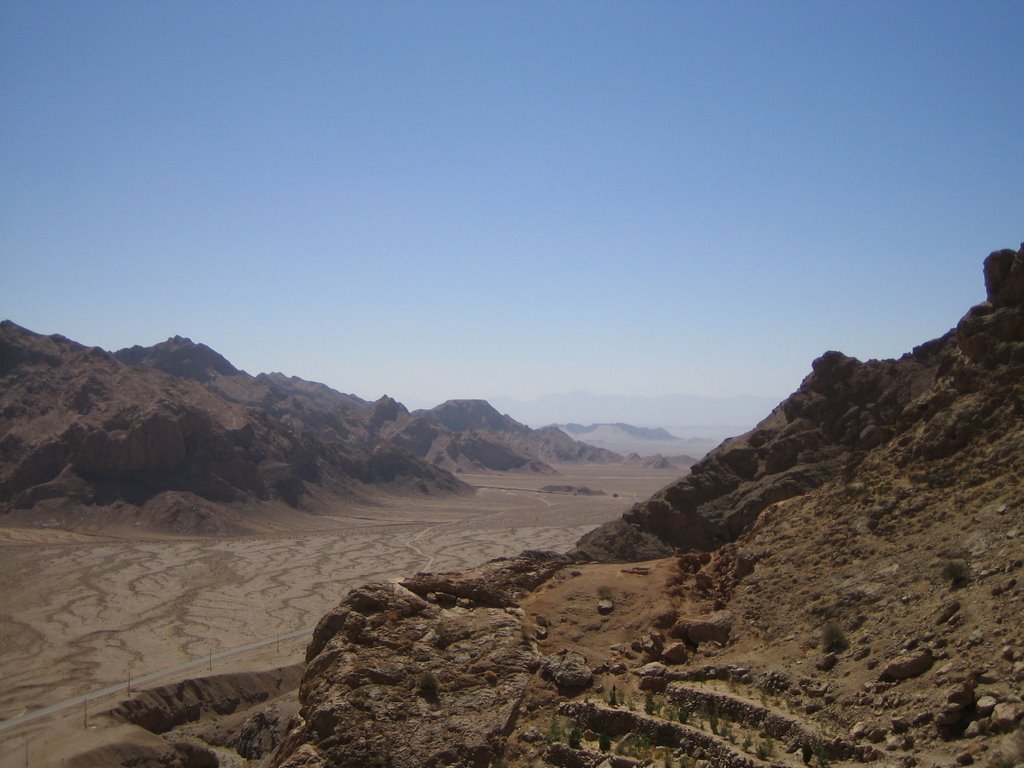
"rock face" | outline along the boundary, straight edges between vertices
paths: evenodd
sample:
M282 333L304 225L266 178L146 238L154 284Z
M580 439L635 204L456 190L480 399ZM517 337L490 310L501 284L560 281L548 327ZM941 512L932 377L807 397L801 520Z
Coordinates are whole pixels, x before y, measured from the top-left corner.
M540 658L523 637L522 627L516 616L498 608L443 608L396 584L374 584L351 592L342 604L320 622L308 651L309 665L300 689L300 709L272 765L281 767L390 765L400 768L441 765L489 766L495 757L495 743L514 726L518 703Z
M901 463L950 457L975 437L1000 421L1008 425L1024 411L1019 373L1024 360L1024 251L1003 250L992 253L983 264L988 301L971 309L952 333L920 346L897 360L861 362L838 352L828 352L813 362L812 371L799 388L749 433L726 441L693 467L690 474L629 511L621 518L582 537L575 553L585 559L627 560L651 554L660 548L710 551L747 531L767 505L804 494L851 470L871 451L892 444L908 449L898 452ZM637 532L631 537L623 536L627 525Z

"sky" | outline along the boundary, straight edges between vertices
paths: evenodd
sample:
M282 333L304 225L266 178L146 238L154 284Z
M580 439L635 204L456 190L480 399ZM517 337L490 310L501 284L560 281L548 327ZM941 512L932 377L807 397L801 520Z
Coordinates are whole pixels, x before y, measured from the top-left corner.
M182 335L207 344L250 373L281 371L373 399L385 393L416 407L456 397L529 399L571 391L649 397L678 395L783 397L798 386L816 356L833 348L863 359L895 357L947 330L984 295L981 265L988 252L1024 241L1024 58L1018 54L1024 2L770 2L388 2L77 2L1 0L0 13L0 318L111 350Z

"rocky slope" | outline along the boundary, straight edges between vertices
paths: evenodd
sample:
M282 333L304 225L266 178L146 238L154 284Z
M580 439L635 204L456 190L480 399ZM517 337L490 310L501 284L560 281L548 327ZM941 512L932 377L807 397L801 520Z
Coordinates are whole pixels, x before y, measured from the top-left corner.
M453 472L488 470L504 471L521 469L549 473L554 472L549 463L567 463L584 462L617 463L622 461L622 457L612 452L576 441L558 429L551 427L534 430L499 412L484 400L450 400L432 409L396 415L391 424L383 425L381 433L407 450Z
M609 533L672 555L638 565L584 562L534 555L494 563L469 574L420 575L402 585L377 585L354 591L320 623L310 646L298 711L273 766L559 766L706 765L751 768L861 762L900 766L1017 765L1024 763L1024 399L1024 250L993 253L983 267L989 300L968 312L954 331L898 360L862 363L834 352L821 357L799 390L749 434L727 442L697 467L691 480L673 484L633 511ZM577 557L594 547L601 556L636 555L605 533L582 542Z
M182 367L189 377L173 376L153 366L127 365L112 354L83 346L59 336L40 336L6 321L0 325L0 510L8 521L69 527L121 524L179 532L210 532L247 529L245 517L234 513L239 509L299 508L312 513L367 496L386 486L392 491L460 492L466 487L450 475L390 445L371 449L323 441L295 430L268 410L228 400L200 381L207 370L215 371L208 381L242 376L210 350Z
M134 347L114 353L119 359L131 365L156 368L174 376L193 379L228 401L262 408L292 428L326 441L375 446L384 443L398 447L450 472L523 470L552 473L549 462L620 462L618 454L581 443L555 429L534 430L497 411L484 400L450 400L434 408L410 413L402 404L386 395L372 403L350 394L341 393L325 385L275 373L252 376L239 370L210 348L177 336L152 347Z

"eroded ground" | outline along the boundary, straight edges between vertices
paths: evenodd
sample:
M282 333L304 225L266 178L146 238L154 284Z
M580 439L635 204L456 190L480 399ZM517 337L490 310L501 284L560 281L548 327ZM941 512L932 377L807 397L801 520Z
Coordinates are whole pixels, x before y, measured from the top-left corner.
M129 672L134 680L190 676L185 665L204 671L263 664L285 665L300 659L311 628L350 586L373 580L396 578L423 570L454 570L526 549L567 550L584 532L616 516L675 477L676 471L595 465L559 467L562 476L486 475L461 477L480 488L475 495L463 498L398 499L384 507L344 511L346 516L323 522L334 530L242 538L134 539L87 536L52 530L0 529L0 638L0 719L0 765L25 765L25 738L31 765L46 764L47 750L56 755L45 721L4 729L4 724L36 710L126 683ZM606 495L590 496L538 493L536 489L554 482L603 490ZM243 654L235 652L243 645L265 643ZM83 728L84 706L72 718Z

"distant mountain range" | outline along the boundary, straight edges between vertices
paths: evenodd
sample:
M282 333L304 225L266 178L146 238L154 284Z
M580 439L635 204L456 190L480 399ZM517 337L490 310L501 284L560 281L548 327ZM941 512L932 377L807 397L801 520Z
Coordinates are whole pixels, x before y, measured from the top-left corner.
M555 425L577 440L623 454L636 454L641 457L663 456L677 466L689 466L717 445L718 441L711 438L697 437L683 439L673 435L663 428L639 427L624 423L597 423L586 426L574 423Z
M715 397L679 394L659 397L640 397L616 395L597 395L587 392L578 391L573 393L553 394L527 401L503 397L490 398L490 402L498 409L529 425L560 423L590 424L597 422L614 422L664 428L681 437L702 437L714 440L715 445L726 437L746 431L759 421L765 413L775 407L782 398L745 395Z
M177 336L150 347L135 346L112 353L81 345L62 336L42 336L5 320L0 327L0 513L32 520L41 515L71 527L107 524L134 525L178 532L250 531L254 512L272 507L323 513L381 493L460 493L472 490L453 475L460 473L515 470L554 473L551 463L624 461L620 454L579 441L556 427L533 429L501 413L484 400L451 400L431 409L412 411L386 395L373 403L320 384L276 373L251 376L208 346Z

